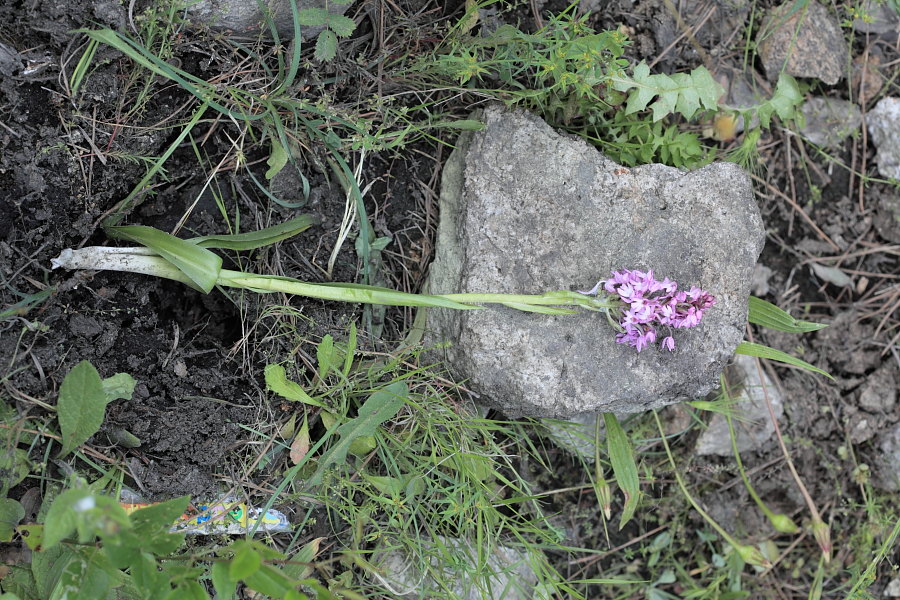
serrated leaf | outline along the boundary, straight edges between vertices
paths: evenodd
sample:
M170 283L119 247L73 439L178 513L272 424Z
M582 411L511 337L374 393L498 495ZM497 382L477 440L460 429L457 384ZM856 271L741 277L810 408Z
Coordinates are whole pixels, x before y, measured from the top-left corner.
M398 411L405 405L405 400L408 395L408 388L405 382L393 382L381 390L374 391L359 410L357 417L339 426L335 432L341 437L321 458L316 472L309 482L312 486L320 482L326 468L334 464L340 464L345 462L351 445L355 440L376 435L378 426L395 416Z
M329 14L327 10L323 8L307 8L299 10L299 20L301 25L317 27L327 25Z
M0 542L11 542L17 526L25 514L25 510L19 502L13 499L7 498L0 498Z
M234 250L251 250L270 245L294 236L319 223L321 219L312 215L301 215L282 223L256 231L238 234L215 235L192 238L188 241L204 248L214 248Z
M58 457L63 457L87 440L98 431L103 422L107 398L99 373L88 361L81 361L66 376L61 384L57 406L57 414L62 436L62 448Z
M314 55L315 59L321 62L331 61L336 56L337 44L337 36L330 30L324 30L319 35L316 42Z
M290 401L299 402L306 404L323 408L328 408L325 404L320 401L314 399L307 394L300 385L287 379L285 369L280 365L272 363L266 366L264 370L264 375L267 389Z
M750 296L749 300L748 321L763 327L791 333L801 333L815 331L828 326L824 324L798 320L775 305L757 297Z
M800 367L807 370L823 375L833 380L834 379L829 373L793 356L767 346L748 342L741 342L735 350L735 353L758 357L776 361Z
M118 373L108 378L102 380L102 386L108 403L118 399L131 400L136 383L133 377L126 373Z
M354 31L356 27L355 21L343 15L335 14L329 14L327 26L334 32L337 37L344 38L349 37Z
M629 440L614 414L605 412L603 415L607 438L608 452L615 479L625 498L623 509L619 524L620 530L632 517L640 501L640 482L632 448Z
M108 234L114 237L124 238L143 245L149 248L172 264L188 278L196 288L206 293L210 292L217 282L222 266L222 259L210 251L186 240L181 239L151 227L141 226L118 226L107 228Z

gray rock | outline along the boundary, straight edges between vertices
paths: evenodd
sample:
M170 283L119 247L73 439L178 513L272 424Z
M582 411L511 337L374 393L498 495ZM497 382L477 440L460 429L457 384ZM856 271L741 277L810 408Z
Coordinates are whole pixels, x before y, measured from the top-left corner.
M240 34L256 35L261 31L268 32L263 12L257 0L201 0L188 6L187 13L190 21L202 24L218 30L230 30ZM290 0L265 0L264 4L272 16L281 39L292 39L294 35L293 21ZM343 14L349 7L349 3L338 3L325 0L297 0L299 10L326 8L332 14ZM302 26L301 37L306 40L316 36L322 31L323 27Z
M809 99L802 105L801 110L805 118L805 124L800 133L812 143L822 147L835 149L840 147L845 139L861 129L862 119L861 112L857 104L838 99L823 97L814 97Z
M719 299L698 328L675 332L677 347L673 354L653 347L640 352L614 342L614 331L599 313L558 316L536 315L502 307L476 311L430 310L428 341L451 343L437 352L456 375L483 395L483 400L510 415L567 418L577 414L603 412L634 413L707 394L717 383L718 376L743 336L752 270L764 242L764 231L747 175L733 163L716 163L692 173L657 164L628 169L611 162L583 140L558 134L537 117L523 111L509 112L493 106L484 111L485 130L463 135L444 170L436 256L430 272L430 290L435 293L470 292L539 293L546 291L588 289L616 268L651 269L688 287L696 284Z
M900 98L894 97L886 97L881 99L871 111L866 115L866 122L871 139L877 149L876 160L880 175L887 178L900 179L900 134Z
M900 192L894 188L886 186L884 189L877 190L873 190L872 194L877 200L877 207L873 222L879 234L886 239L895 243L900 243Z
M769 11L763 22L757 38L759 52L768 78L773 81L777 79L783 68L786 73L796 77L817 78L829 85L835 85L844 75L844 71L849 63L849 50L839 25L824 6L813 0L806 5L791 0Z
M860 407L871 412L890 413L896 405L898 384L897 369L895 363L888 363L874 372L868 379L860 395L859 402Z
M758 369L755 358L744 355L736 355L735 366L739 376L734 379L744 381L735 398L734 413L732 420L735 430L736 444L740 453L760 449L774 435L774 427L766 402L766 394L778 419L782 417L784 410L782 396L765 372ZM706 429L697 441L695 452L699 455L734 456L727 420L722 414L715 414Z
M889 491L900 491L900 424L881 433L876 441L876 447L880 450L881 454L876 464L875 476L872 481L879 488Z
M430 574L422 571L418 565L421 561L399 550L376 551L370 560L379 569L375 577L394 597L407 598L446 598L448 591L439 584L454 583L450 597L462 600L525 600L550 597L536 590L537 578L530 564L529 556L515 549L503 547L494 547L487 560L487 569L491 574L490 578L481 578L477 582L467 568L474 570L478 560L478 550L471 542L438 536L436 543L428 549L429 555L426 559L431 569L441 573L439 582Z

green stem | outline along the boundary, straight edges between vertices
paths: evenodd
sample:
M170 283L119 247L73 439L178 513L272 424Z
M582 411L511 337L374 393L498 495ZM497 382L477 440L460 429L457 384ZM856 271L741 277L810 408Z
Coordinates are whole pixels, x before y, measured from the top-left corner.
M752 546L741 544L723 529L709 514L705 512L691 495L679 472L668 444L665 432L656 410L653 413L667 457L680 490L685 497L702 518L719 533L721 537L739 553L744 561L750 564L765 567L772 565L757 549Z

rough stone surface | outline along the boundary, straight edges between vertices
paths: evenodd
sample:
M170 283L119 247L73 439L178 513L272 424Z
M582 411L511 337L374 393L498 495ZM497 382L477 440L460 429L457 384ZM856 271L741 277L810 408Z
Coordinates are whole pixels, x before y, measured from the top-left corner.
M829 85L834 85L843 77L845 69L849 62L849 51L838 24L825 7L814 0L810 1L804 11L802 5L790 0L769 12L763 23L757 40L759 52L768 78L775 82L784 67L785 72L796 77L817 78Z
M878 199L876 204L877 208L873 222L879 234L889 241L896 243L900 243L900 193L894 188L886 188L881 190L876 190L873 195Z
M871 111L866 115L866 122L871 139L877 149L876 160L879 172L883 177L900 179L900 134L900 98L894 97L886 97L881 99Z
M887 363L872 374L868 379L862 390L859 400L860 407L871 412L888 414L893 412L897 399L898 380L897 373L897 366L893 363Z
M877 439L876 444L881 453L876 469L873 484L885 490L892 491L900 491L900 425L896 425L891 429L884 432Z
M736 444L740 453L760 449L774 435L774 427L766 403L766 394L771 403L776 417L780 419L784 411L782 396L763 370L761 379L755 358L744 355L736 355L735 367L742 374L743 384L735 398L733 421L736 437ZM716 414L710 421L706 431L699 437L695 450L698 455L734 456L727 420L722 414Z
M220 30L230 30L240 34L256 35L261 31L267 30L263 13L257 0L199 0L187 9L189 20ZM265 0L264 4L272 16L281 39L290 39L294 37L293 21L290 0ZM339 4L325 0L298 0L298 9L325 8L333 14L342 14L349 8L349 4ZM324 28L304 26L301 30L301 38L308 39L317 36Z
M801 109L805 119L805 124L800 133L812 143L822 147L834 149L839 148L845 139L859 130L862 122L862 116L859 107L855 104L844 100L822 97L814 97L806 100Z
M430 560L432 567L443 570L442 582L456 581L451 597L463 600L526 600L544 596L535 594L537 578L529 563L529 557L516 549L496 546L488 558L488 568L493 574L489 582L483 582L480 587L464 570L454 570L451 565L476 565L478 558L478 551L473 544L458 539L439 537ZM385 552L376 552L370 560L376 565L380 574L376 579L396 597L403 598L418 598L445 597L446 593L431 576L421 572L411 557L398 550L392 550Z
M567 418L577 414L603 412L634 413L707 394L717 383L718 376L743 336L752 270L764 242L764 231L747 175L733 163L716 163L691 173L657 164L628 169L611 162L584 141L556 133L539 118L524 112L506 112L492 105L482 114L485 130L462 136L444 171L436 257L430 273L430 290L435 293L468 292L538 293L550 290L588 289L616 268L653 269L656 274L708 290L719 299L698 328L675 332L677 347L673 354L653 347L640 352L614 341L614 330L596 313L559 316L536 315L502 307L476 311L431 310L429 316L430 343L450 342L438 352L455 374L482 395L482 400L510 415Z

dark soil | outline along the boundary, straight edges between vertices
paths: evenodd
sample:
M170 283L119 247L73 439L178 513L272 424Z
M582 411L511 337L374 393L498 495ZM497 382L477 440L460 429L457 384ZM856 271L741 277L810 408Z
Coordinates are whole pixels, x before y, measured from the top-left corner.
M50 271L50 260L64 248L111 243L98 223L143 177L146 166L123 156L159 156L178 133L155 126L191 100L187 92L161 82L145 108L126 127L118 120L134 97L121 97L128 61L113 50L101 49L78 97L70 96L67 82L85 41L71 30L96 25L125 29L129 14L118 2L37 2L9 1L0 6L0 43L20 53L12 64L0 63L0 311L44 290L53 290L47 299L0 320L0 398L37 424L48 416L35 400L53 404L63 377L78 361L89 360L104 377L126 371L139 382L132 400L111 403L106 424L89 444L125 475L126 483L150 498L213 494L240 481L253 427L270 427L279 406L268 401L261 382L262 366L295 351L300 360L314 348L282 348L274 335L283 323L265 310L285 300L196 292L180 284L127 274ZM852 445L858 463L879 464L877 436L900 421L898 408L878 415L859 406L859 396L876 372L886 392L899 382L897 252L872 250L898 242L897 228L881 207L898 192L885 183L868 183L859 201L860 179L838 163L872 170L874 150L851 138L832 158L809 156L806 168L789 136L776 131L760 140L766 169L757 194L770 236L760 262L773 272L758 294L804 318L831 323L829 328L811 335L757 334L757 341L797 354L834 374L836 382L796 370L775 368L786 404L785 427L796 467L835 531L851 531L861 512L861 491L841 447ZM126 216L126 221L170 230L199 195L199 201L183 229L191 235L222 233L223 213L241 216L241 230L253 230L308 211L321 219L319 225L274 250L253 252L244 267L320 282L344 212L344 191L321 160L309 160L310 198L297 210L266 202L248 176L235 169L213 197L190 144L184 143L165 165L166 173ZM419 290L432 253L440 166L450 150L423 141L399 151L368 155L363 179L374 182L366 204L377 236L393 240L381 256L380 283L404 290ZM634 41L627 53L634 59L660 60L655 68L667 72L703 64L693 45L683 40L669 48L681 31L661 0L609 2L588 22L597 29L623 27ZM695 459L687 473L722 523L751 536L765 529L751 517L747 497L728 461ZM756 489L777 508L802 519L803 504L774 444L744 459L749 469L765 464ZM292 323L311 344L327 333L344 336L348 322L361 320L362 308L292 299L302 318ZM596 499L588 493L556 496L554 503L574 545L605 546L604 532L585 523L596 521ZM741 11L720 7L721 15L699 29L695 40L717 60L740 66L741 55L726 24ZM193 134L209 171L230 152L232 130L206 119ZM412 322L410 311L394 309L373 316L382 336L363 340L370 348L403 338ZM842 255L856 288L839 288L816 278L809 265L821 257ZM187 31L175 51L184 69L195 65L199 77L212 78L214 68ZM360 268L350 240L342 249L332 278L357 282ZM564 452L552 451L559 477L547 486L580 484L582 475ZM423 2L397 3L424 22L447 17L452 9ZM615 556L585 567L571 567L572 578L600 576L623 563ZM359 51L377 54L365 9L357 13ZM831 247L772 188L789 194L838 246ZM536 21L528 2L501 18L533 30ZM659 446L647 445L645 458L664 474ZM263 180L265 154L246 156L257 178ZM135 449L115 444L122 429L141 440ZM536 2L541 14L564 9L569 2ZM662 500L648 511L662 524L670 509ZM846 89L819 87L814 92L846 97ZM687 25L695 25L704 12L684 10ZM646 496L651 499L672 481L663 477ZM896 48L882 47L885 64L897 60ZM286 191L299 189L299 178L280 183ZM864 39L854 41L854 57L868 48ZM42 456L44 440L32 449L37 461ZM628 530L619 542L642 532Z

